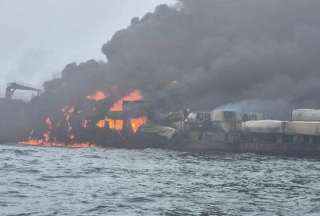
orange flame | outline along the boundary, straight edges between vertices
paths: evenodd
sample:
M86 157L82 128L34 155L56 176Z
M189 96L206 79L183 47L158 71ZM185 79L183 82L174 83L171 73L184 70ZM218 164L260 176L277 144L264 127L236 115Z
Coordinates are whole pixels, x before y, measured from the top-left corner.
M105 120L101 120L97 122L96 126L99 128L105 128L106 124L106 121Z
M147 121L147 118L145 117L139 117L141 118L137 118L131 119L131 126L134 133L137 133L140 127L144 125Z
M98 101L96 102L107 99L109 96L108 94L100 90L95 93L95 94L87 96L87 99L93 101Z
M132 102L139 101L143 100L143 96L140 90L134 90L131 92L126 96L125 96L116 102L114 104L110 109L111 112L121 112L124 110L123 105L124 101ZM130 120L130 124L133 132L136 133L139 129L140 127L146 123L147 119L146 117L138 117L140 118L135 118ZM124 121L122 120L107 119L108 124L110 129L118 130L119 131L123 130L124 126Z
M43 133L42 138L38 139L34 139L33 140L32 135L34 131L31 132L30 137L28 140L21 142L21 144L36 146L47 147L51 147L70 148L89 148L96 147L96 145L91 143L70 143L68 144L57 142L56 143L56 139L51 137L53 128L53 123L49 116L45 120L46 126L47 124L48 129L47 131ZM69 126L68 131L71 134L67 135L72 142L75 138L75 137L72 133L71 135L72 128L73 127ZM74 108L71 107L67 108L67 106L64 110L65 113L74 112Z
M21 142L21 144L29 145L33 146L46 147L50 147L67 148L92 148L96 147L96 145L91 143L76 143L68 144L56 142L45 142L45 141L41 139L39 140L32 139L25 141Z
M110 109L111 112L119 112L123 111L123 102L126 101L134 102L135 101L139 101L143 99L143 97L142 93L138 90L134 90L126 96L117 101Z
M123 130L124 126L124 122L125 121L121 120L107 119L108 124L110 129L119 131Z
M21 142L21 143L34 146L53 147L81 148L85 148L96 147L96 145L91 143L75 143L76 138L70 120L76 110L74 106L67 106L60 110L64 113L63 114L68 126L68 133L67 135L70 140L70 144L68 144L57 142L57 139L53 135L54 122L48 117L44 120L48 128L46 132L45 131L40 139L33 139L33 132L31 132L30 137L27 141ZM99 121L96 124L97 127L102 128L108 127L113 130L122 131L127 124L132 130L132 132L137 133L140 127L148 121L146 116L130 119L128 123L124 120L115 119L111 119L107 118ZM113 105L110 109L111 112L122 112L124 109L123 105L125 101L131 102L140 101L144 98L142 94L139 90L134 90L113 104ZM108 98L109 94L105 93L102 91L97 91L96 93L87 97L88 100L100 101ZM88 128L89 120L83 120L81 124L84 129Z

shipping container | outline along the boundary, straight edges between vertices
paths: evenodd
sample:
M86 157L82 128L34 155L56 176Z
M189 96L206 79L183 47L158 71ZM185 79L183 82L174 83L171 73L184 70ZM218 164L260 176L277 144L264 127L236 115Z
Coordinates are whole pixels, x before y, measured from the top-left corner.
M297 121L287 122L285 129L285 134L290 135L303 135L316 136L320 136L320 122L309 122Z
M297 110L293 110L292 115L292 121L309 121L313 122L316 121L320 121L320 110L312 109L295 109Z
M280 134L284 133L284 132L286 125L287 122L283 121L273 120L259 120L257 121L251 121L243 122L241 126L241 131L245 133L254 133L273 134Z

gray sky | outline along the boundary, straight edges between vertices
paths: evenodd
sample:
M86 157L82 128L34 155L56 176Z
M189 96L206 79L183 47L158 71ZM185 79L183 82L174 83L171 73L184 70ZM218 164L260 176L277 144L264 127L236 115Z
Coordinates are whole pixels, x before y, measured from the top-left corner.
M0 0L0 31L1 35L0 46L0 87L2 96L6 82L15 81L29 83L36 85L40 85L42 81L57 76L67 63L85 61L89 59L105 59L100 50L102 45L111 38L114 32L129 25L131 18L137 16L141 17L146 13L153 10L156 5L163 3L167 3L172 4L175 0L67 0Z

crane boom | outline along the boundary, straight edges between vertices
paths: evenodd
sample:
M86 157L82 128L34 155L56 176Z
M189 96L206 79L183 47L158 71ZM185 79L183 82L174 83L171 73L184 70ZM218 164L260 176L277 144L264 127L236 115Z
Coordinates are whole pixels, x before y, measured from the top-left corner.
M33 91L38 93L38 94L42 91L39 89L35 88L27 86L28 85L21 84L14 82L13 83L9 83L7 86L6 91L6 99L11 99L16 90Z

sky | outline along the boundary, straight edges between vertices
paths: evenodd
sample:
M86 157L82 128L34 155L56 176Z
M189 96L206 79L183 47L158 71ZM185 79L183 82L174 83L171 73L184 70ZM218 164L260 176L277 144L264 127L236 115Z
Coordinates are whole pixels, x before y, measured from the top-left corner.
M133 17L140 17L148 12L152 12L156 6L162 3L173 4L175 0L65 0L0 0L0 31L1 35L0 40L0 94L3 94L6 83L15 81L25 83L29 83L34 86L41 86L42 82L48 79L58 76L66 64L73 62L79 63L91 59L102 60L106 60L104 55L101 52L102 45L110 39L115 32L128 26Z

